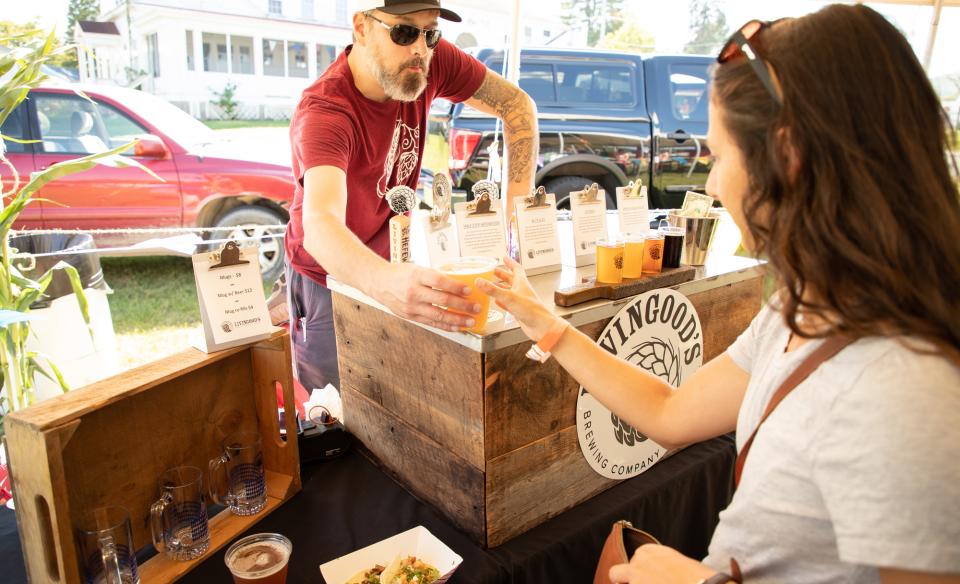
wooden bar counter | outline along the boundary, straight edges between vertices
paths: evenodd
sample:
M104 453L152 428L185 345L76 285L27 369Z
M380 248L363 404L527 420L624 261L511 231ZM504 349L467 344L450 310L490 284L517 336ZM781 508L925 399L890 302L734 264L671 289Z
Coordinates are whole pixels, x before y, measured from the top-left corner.
M595 474L579 450L575 420L578 385L553 359L540 366L524 356L531 343L508 313L488 323L483 334L443 332L401 319L364 295L331 279L345 423L387 471L423 501L427 501L478 543L493 548L618 483ZM673 287L687 296L698 311L704 333L704 363L722 352L748 325L760 307L762 274L757 261L733 256L715 256L698 270L695 280ZM554 311L595 340L608 322L631 299L598 300ZM541 299L552 306L554 290L579 283L582 277L593 274L594 266L575 268L565 266L562 271L530 277Z

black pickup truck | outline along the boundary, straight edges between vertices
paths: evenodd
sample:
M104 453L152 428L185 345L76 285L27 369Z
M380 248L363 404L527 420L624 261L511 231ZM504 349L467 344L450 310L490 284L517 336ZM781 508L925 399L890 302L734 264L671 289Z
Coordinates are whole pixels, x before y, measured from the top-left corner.
M687 190L703 191L712 160L706 142L711 58L703 56L642 56L625 52L540 48L522 50L519 85L536 101L540 133L540 151L536 184L556 194L560 208L568 207L568 192L582 189L586 183L596 182L606 190L609 208L615 208L615 188L639 179L649 187L650 208L678 208ZM438 100L431 111L432 127L446 135L450 151L449 168L455 189L468 191L477 180L488 179L490 146L497 138L501 157L503 138L495 119L467 106ZM495 72L503 73L503 53L489 49L475 50L473 55Z

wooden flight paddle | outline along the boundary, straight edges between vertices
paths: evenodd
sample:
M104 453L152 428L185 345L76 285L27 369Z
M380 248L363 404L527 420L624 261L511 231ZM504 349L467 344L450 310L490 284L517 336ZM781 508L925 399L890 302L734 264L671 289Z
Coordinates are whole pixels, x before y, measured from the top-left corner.
M592 300L601 299L616 300L637 295L655 289L673 286L694 279L696 270L695 266L681 266L677 268L667 268L659 273L645 274L639 279L625 279L618 284L597 283L593 277L583 283L555 291L554 301L557 306L568 307Z

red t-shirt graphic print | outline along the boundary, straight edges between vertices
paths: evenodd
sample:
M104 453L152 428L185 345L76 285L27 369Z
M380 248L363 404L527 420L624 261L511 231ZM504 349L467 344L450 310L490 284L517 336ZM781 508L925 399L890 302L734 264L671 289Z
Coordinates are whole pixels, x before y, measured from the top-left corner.
M304 91L292 118L290 130L294 174L297 184L285 240L286 255L294 269L322 284L326 285L326 272L303 247L304 232L302 223L303 177L308 168L327 165L345 170L347 182L346 226L380 257L389 258L389 219L392 213L384 197L388 190L400 184L416 189L426 137L429 106L436 96L459 102L471 98L482 82L486 69L481 63L445 40L434 50L426 90L413 102L388 101L381 103L367 99L357 90L347 60L349 46L319 79Z

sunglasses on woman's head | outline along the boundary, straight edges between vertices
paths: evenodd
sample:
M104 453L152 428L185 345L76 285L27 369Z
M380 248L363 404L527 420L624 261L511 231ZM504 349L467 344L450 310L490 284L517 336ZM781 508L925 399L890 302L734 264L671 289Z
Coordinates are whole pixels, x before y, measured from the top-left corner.
M401 24L389 25L371 14L366 14L385 28L389 30L391 40L398 45L403 46L408 46L416 42L422 33L424 37L426 45L429 49L434 49L441 39L441 31L438 29L424 29L408 24Z
M760 57L756 49L756 45L750 40L757 39L761 32L780 21L765 22L757 20L752 20L744 25L731 36L723 46L717 58L718 62L722 64L739 57L745 57L760 80L777 103L782 106L783 102L782 97L773 80L772 66Z

